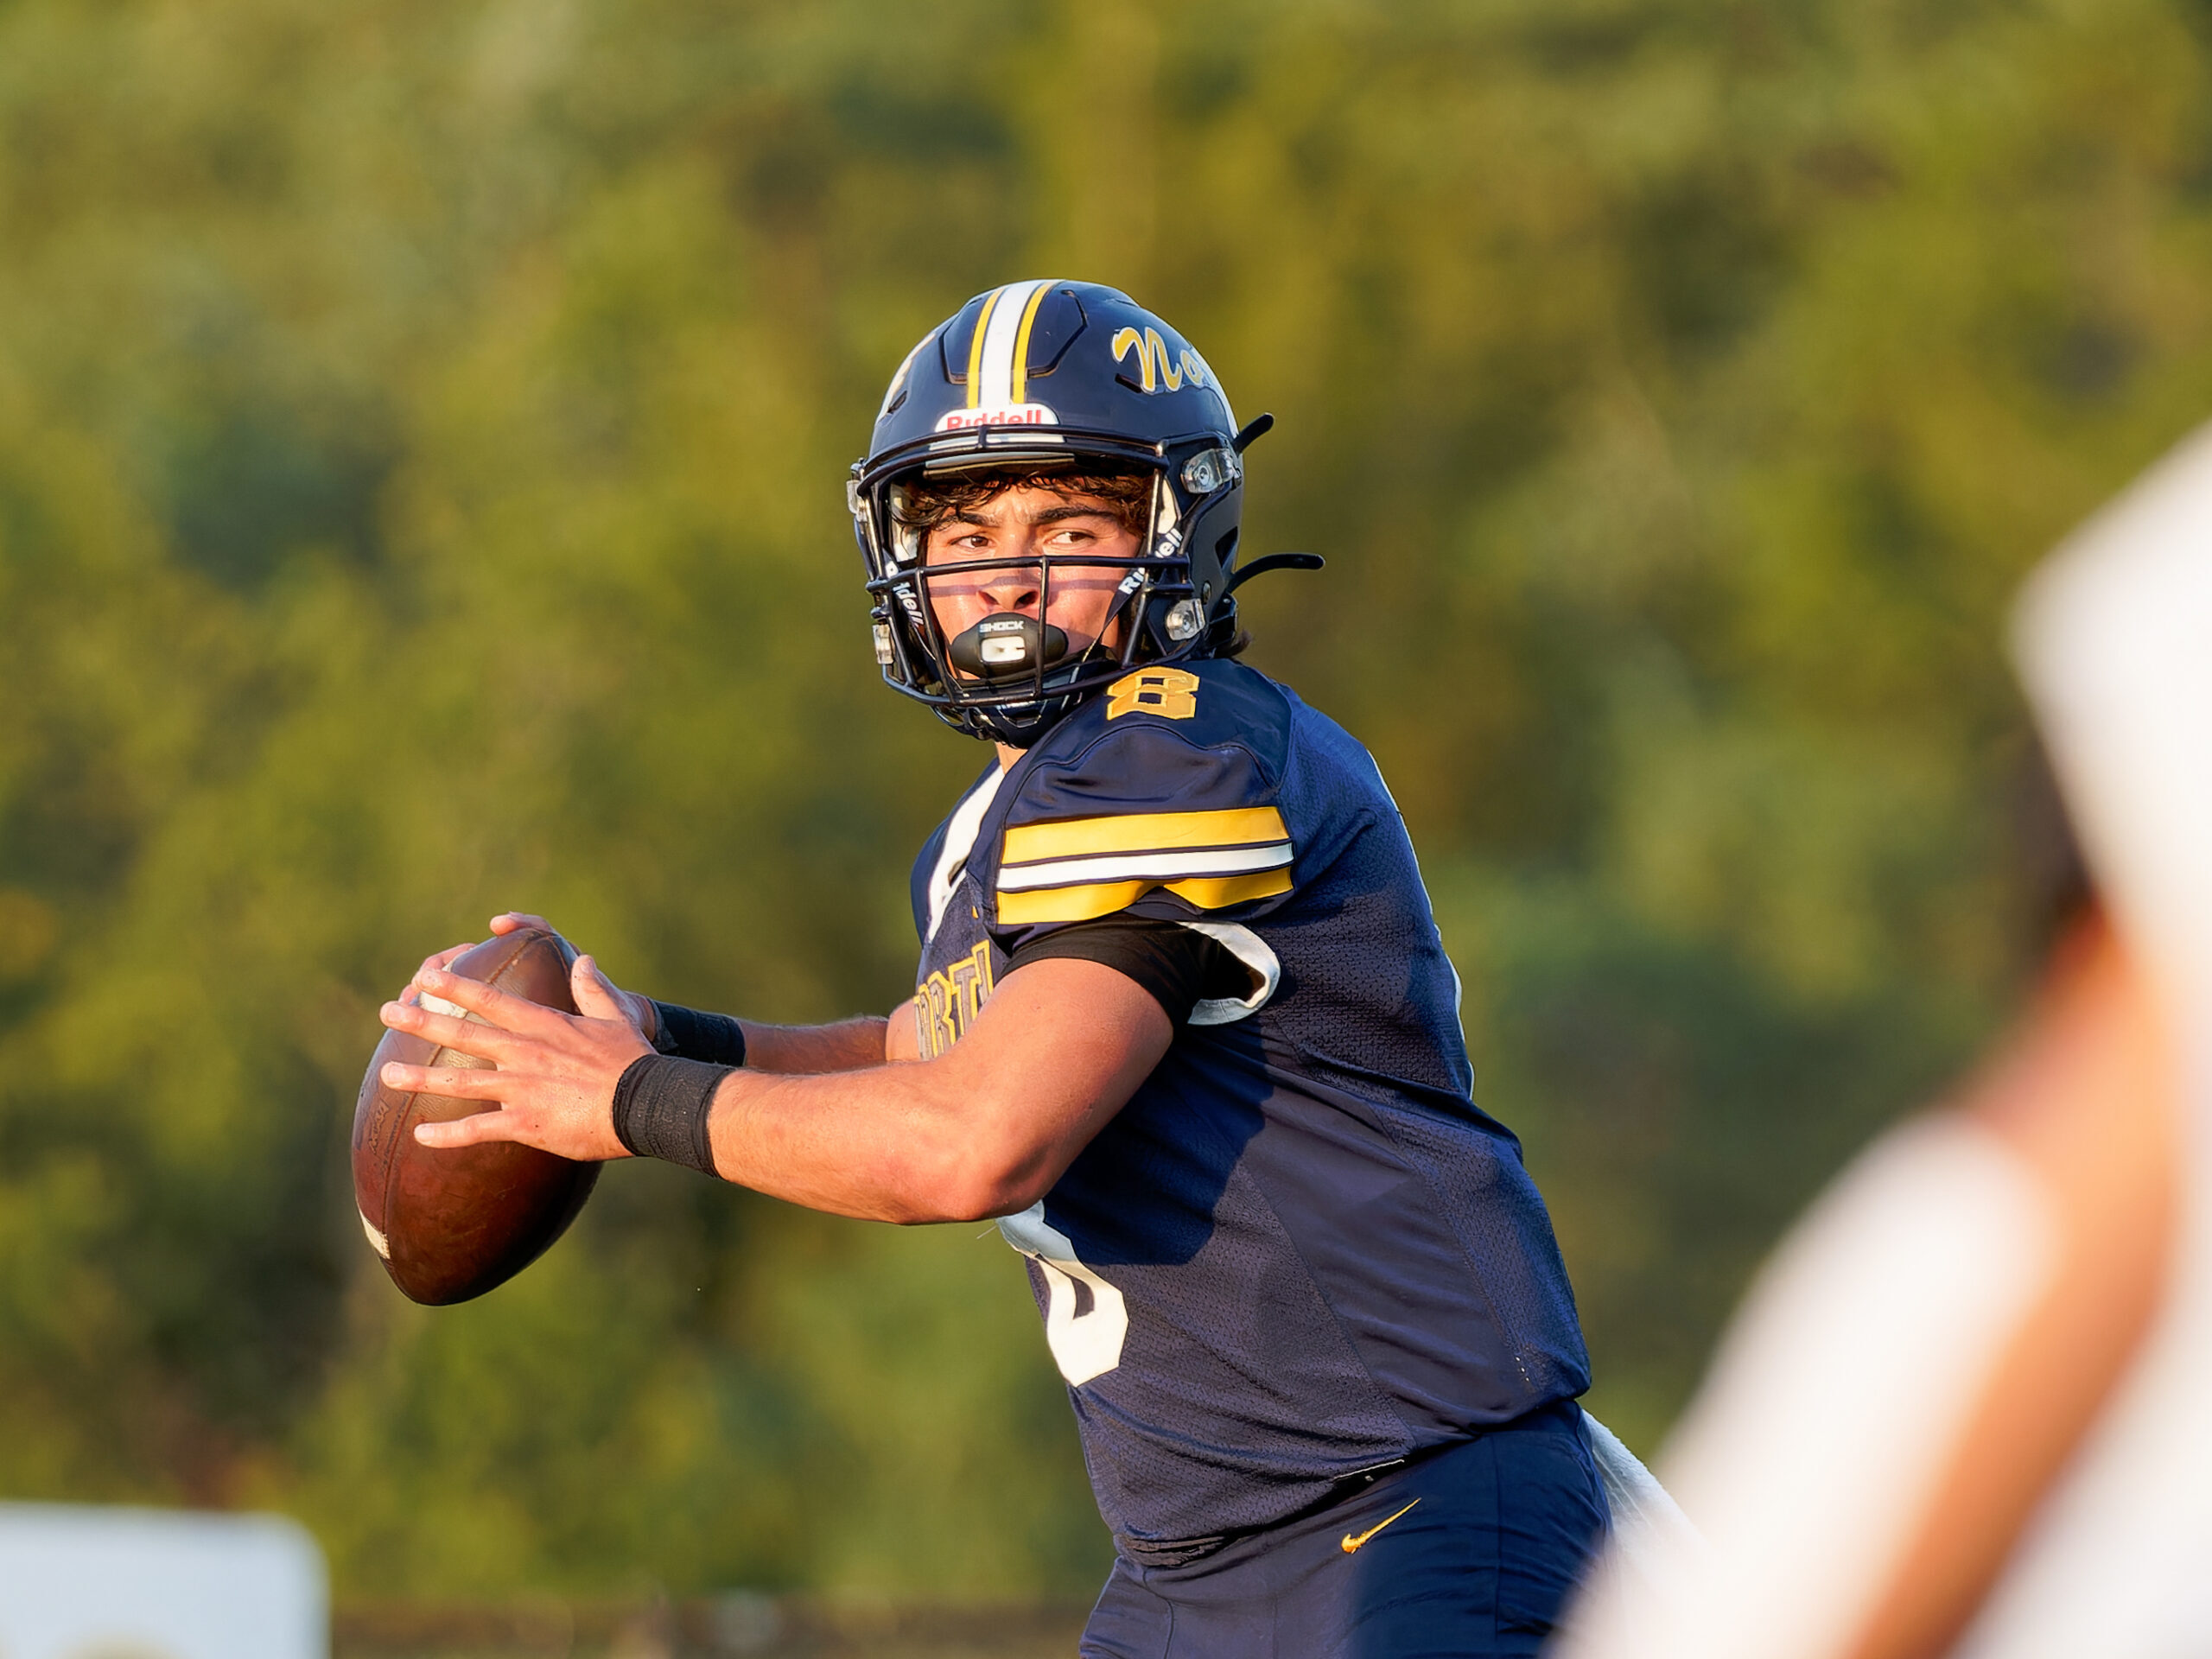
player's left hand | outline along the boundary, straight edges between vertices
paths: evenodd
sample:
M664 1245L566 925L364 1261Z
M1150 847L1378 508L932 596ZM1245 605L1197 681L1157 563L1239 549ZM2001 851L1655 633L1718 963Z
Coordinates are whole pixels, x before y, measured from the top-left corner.
M490 1061L493 1069L418 1066L391 1062L383 1067L382 1080L391 1088L489 1102L495 1109L446 1122L418 1124L417 1141L435 1147L459 1147L494 1141L515 1141L578 1160L601 1160L629 1156L613 1131L612 1104L616 1083L631 1062L652 1052L612 985L588 955L578 957L571 971L571 993L580 1014L571 1015L427 964L414 982L420 991L480 1017L474 1021L406 1001L386 1002L378 1014L383 1025Z

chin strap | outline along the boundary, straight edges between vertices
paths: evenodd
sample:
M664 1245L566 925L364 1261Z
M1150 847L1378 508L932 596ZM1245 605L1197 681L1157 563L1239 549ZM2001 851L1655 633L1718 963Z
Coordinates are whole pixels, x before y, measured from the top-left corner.
M1293 551L1267 555L1230 573L1223 591L1224 597L1231 594L1249 579L1262 573L1278 569L1318 570L1323 569L1325 563L1322 556L1310 552Z

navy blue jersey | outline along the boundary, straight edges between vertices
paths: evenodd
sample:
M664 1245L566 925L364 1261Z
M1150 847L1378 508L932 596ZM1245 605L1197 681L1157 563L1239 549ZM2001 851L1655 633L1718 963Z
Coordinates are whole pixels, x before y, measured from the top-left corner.
M1021 944L1052 930L1122 911L1204 930L1248 965L1248 995L1201 1002L1157 1067L1037 1207L1000 1225L1026 1256L1053 1355L1069 1386L1100 1509L1124 1548L1142 1554L1266 1525L1327 1497L1340 1480L1582 1392L1588 1366L1568 1284L1546 1212L1510 1132L1473 1104L1457 991L1401 817L1363 747L1281 685L1234 661L1137 671L1076 710L1006 772L988 770L924 849L914 873L914 908L924 946L913 1007L925 1056L957 1042Z

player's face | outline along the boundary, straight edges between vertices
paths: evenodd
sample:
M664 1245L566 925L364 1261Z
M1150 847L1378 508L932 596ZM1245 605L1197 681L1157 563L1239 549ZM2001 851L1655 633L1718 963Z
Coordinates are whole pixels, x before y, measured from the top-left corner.
M938 623L949 639L995 613L1038 614L1044 588L1040 564L1012 563L963 573L960 565L988 561L1053 558L1046 621L1066 632L1071 657L1099 640L1104 630L1109 648L1119 644L1120 620L1106 626L1125 569L1077 563L1087 553L1110 559L1136 557L1141 537L1122 525L1105 503L1083 495L1064 496L1033 485L1007 489L973 510L956 516L931 531L924 558L931 571L928 588Z

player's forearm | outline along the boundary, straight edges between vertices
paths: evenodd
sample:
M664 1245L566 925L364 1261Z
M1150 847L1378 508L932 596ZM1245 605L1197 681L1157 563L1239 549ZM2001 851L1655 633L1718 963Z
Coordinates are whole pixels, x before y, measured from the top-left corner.
M1011 1132L1015 1109L970 1079L953 1076L946 1060L885 1065L804 1075L762 1075L749 1068L725 1078L715 1096L709 1129L718 1174L724 1179L808 1207L855 1217L905 1224L978 1219L1017 1211L1033 1201L1059 1173L1050 1149Z
M755 1071L781 1074L840 1072L880 1065L884 1063L887 1021L882 1016L859 1016L821 1026L785 1027L740 1020L746 1040L745 1065Z
M905 1223L968 1220L1016 1213L1039 1198L1167 1051L1174 1028L1149 994L1114 969L1084 960L1047 960L1009 972L971 1031L943 1056L810 1076L766 1076L749 1068L724 1077L715 1096L708 1127L717 1174L797 1203L847 1216Z
M791 1027L736 1019L744 1043L744 1064L755 1070L779 1073L828 1072L880 1065L886 1058L887 1020L883 1017L862 1015L823 1025ZM621 992L632 1020L647 1039L664 1047L660 1033L662 1005L639 994ZM726 1061L721 1053L693 1053L680 1041L673 1051L692 1058ZM671 1007L671 1020L701 1017ZM732 1016L705 1015L709 1025L729 1020Z

